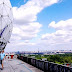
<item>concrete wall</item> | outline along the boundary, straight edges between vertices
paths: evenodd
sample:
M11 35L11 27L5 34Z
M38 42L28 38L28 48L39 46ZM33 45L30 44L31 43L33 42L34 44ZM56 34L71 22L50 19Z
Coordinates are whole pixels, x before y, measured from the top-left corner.
M32 58L25 57L19 56L18 55L18 59L22 60L40 69L44 71L45 72L72 72L72 68L59 64L58 64L51 62L39 60Z

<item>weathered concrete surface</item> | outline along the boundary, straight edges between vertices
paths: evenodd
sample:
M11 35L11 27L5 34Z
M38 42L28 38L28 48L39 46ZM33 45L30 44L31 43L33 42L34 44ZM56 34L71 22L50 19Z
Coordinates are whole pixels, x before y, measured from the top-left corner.
M17 59L8 59L10 60L6 59L3 63L4 63L4 68L5 69L1 70L1 64L0 67L0 72L44 72L40 70L24 62Z

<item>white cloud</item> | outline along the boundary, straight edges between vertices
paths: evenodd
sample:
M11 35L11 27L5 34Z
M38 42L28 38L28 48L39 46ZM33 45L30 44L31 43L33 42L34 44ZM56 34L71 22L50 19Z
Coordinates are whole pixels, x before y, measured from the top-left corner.
M30 0L25 4L23 5L18 8L17 7L13 7L13 8L14 22L15 26L13 30L13 34L15 34L21 37L23 38L21 39L30 39L31 37L31 39L37 36L37 33L40 32L40 29L42 26L40 23L36 22L37 18L37 14L46 7L58 2L60 1L58 0Z
M37 22L33 22L35 23L31 23L28 25L14 25L13 31L12 35L13 33L13 36L18 36L25 40L31 39L37 36L37 33L41 30L39 30L42 25Z
M44 45L46 48L48 47L52 49L54 48L54 49L61 49L62 48L62 49L65 49L66 48L66 49L71 49L71 46L72 46L71 42L72 43L72 19L69 19L65 21L60 21L58 23L55 23L55 21L51 22L48 27L51 27L56 29L56 32L53 33L47 33L47 34L42 35L42 37L40 43L41 45ZM70 46L68 47L68 46ZM70 48L69 48L70 47Z
M72 19L69 19L65 21L61 20L60 22L56 23L54 22L56 21L51 22L49 25L49 27L52 27L56 29L57 30L61 30L59 29L64 30L70 30L68 31L72 30Z

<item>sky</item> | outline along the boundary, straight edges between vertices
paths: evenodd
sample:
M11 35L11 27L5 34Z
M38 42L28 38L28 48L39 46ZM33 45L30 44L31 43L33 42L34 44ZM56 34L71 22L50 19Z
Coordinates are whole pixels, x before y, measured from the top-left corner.
M36 51L40 50L41 51L58 50L72 50L72 0L10 0L12 6L13 14L13 19L14 17L13 24L13 29L11 37L9 41L11 42L9 43L8 43L5 49L5 51L9 52L18 51Z

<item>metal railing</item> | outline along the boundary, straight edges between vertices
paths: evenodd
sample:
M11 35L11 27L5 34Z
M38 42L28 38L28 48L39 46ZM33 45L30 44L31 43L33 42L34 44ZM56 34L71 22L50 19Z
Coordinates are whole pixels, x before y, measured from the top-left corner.
M39 69L43 70L45 72L72 72L72 68L70 67L64 66L66 65L57 64L52 62L40 60L32 58L31 58L24 56L18 56L17 58L23 61L36 67Z

